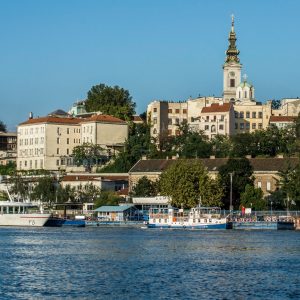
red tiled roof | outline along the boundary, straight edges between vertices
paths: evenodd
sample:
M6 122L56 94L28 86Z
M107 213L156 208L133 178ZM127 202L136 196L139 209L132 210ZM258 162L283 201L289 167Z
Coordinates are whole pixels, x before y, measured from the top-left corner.
M143 122L143 120L140 116L134 115L132 118L134 122Z
M271 116L270 118L270 122L294 122L295 118L296 117L288 116Z
M92 116L81 121L84 122L100 122L117 123L126 123L125 121L120 119L113 116L100 114L98 115L96 115L96 114Z
M222 105L217 104L219 103L214 103L207 107L202 108L201 114L202 113L209 113L222 112L226 112L230 111L231 105L231 103L225 103Z
M74 118L70 117L66 118L50 116L46 116L46 117L35 118L29 119L26 121L19 124L20 125L34 124L41 123L51 123L68 124L79 124L81 121L82 120L78 118Z

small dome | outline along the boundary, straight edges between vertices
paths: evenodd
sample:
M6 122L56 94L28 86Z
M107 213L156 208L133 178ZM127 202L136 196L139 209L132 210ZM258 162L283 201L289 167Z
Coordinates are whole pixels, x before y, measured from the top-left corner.
M254 86L246 81L244 81L240 83L239 86L240 87L242 88L247 87L251 88Z

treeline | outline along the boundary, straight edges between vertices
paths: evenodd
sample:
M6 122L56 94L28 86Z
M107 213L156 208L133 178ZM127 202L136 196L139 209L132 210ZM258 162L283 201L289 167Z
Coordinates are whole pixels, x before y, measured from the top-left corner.
M181 158L206 158L213 156L218 158L231 157L241 158L249 155L252 157L273 157L277 155L290 156L294 156L299 154L300 144L300 117L298 117L293 125L280 129L275 126L271 126L264 130L260 130L250 133L242 133L230 137L222 135L216 135L213 139L209 140L202 132L194 131L186 124L179 125L180 134L176 136L170 136L162 134L156 138L150 136L151 125L143 124L132 124L128 139L125 144L124 150L119 153L107 166L99 170L101 172L128 172L131 167L143 156L153 159L166 158L170 158L174 156Z

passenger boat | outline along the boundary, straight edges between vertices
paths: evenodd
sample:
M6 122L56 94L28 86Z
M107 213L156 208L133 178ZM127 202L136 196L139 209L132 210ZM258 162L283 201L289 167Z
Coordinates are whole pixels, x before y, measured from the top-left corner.
M33 203L29 202L20 202L8 200L6 201L0 201L0 226L23 226L40 227L44 225L50 217L52 215L49 213L45 213L40 209L38 204Z
M221 214L221 209L217 207L199 207L192 208L188 213L182 209L168 208L156 208L150 209L149 213L149 217L148 228L156 228L187 229L230 229L232 224L233 223L229 222L227 216Z

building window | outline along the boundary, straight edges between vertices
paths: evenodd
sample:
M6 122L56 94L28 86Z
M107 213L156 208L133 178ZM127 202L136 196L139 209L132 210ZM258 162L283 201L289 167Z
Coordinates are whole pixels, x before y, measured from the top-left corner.
M57 132L58 136L60 133L60 129L61 128L57 127Z
M240 118L244 118L244 112L240 112Z
M172 113L172 109L168 109L168 113Z
M43 169L43 160L41 158L40 163L40 169Z
M67 155L69 155L69 149L67 149Z
M209 130L209 125L205 125L205 130Z
M262 112L258 112L258 118L263 118L263 113Z
M67 134L69 134L69 128L67 128Z
M246 129L249 130L250 128L250 123L246 123Z
M178 125L179 125L180 121L179 118L176 118L175 120L175 124Z
M216 127L217 126L213 125L211 127L211 132L216 132Z
M268 181L267 183L267 187L266 190L269 191L271 190L271 182Z
M222 124L219 125L219 130L224 130L224 125Z
M224 120L224 115L221 115L220 120L221 121L223 122Z
M230 87L235 87L235 79L230 79Z
M61 139L57 138L57 144L60 144L60 140Z
M186 114L187 113L187 109L183 109L183 114Z
M180 109L176 109L175 111L178 115L180 113Z
M258 129L262 129L262 123L258 123Z
M250 118L250 112L247 111L246 114L246 118Z
M238 123L235 123L235 129L238 129Z
M69 138L67 138L67 144L69 144Z
M157 129L154 128L153 130L153 134L157 134Z
M239 118L239 114L236 110L234 113L235 114L235 118Z
M157 118L153 118L153 124L157 124Z
M57 148L57 154L59 154L59 148Z
M168 124L171 125L172 125L172 119L170 117L168 120Z
M56 165L59 166L59 160L56 160Z
M239 99L241 99L241 92L239 90Z
M245 98L247 98L247 91L245 91L244 96L245 94Z
M153 112L157 112L157 108L153 108Z
M261 181L258 181L257 184L257 188L261 188L262 184L261 185Z
M252 118L256 118L256 112L252 112Z
M243 131L244 127L244 123L240 123L240 129L242 129Z
M256 129L256 123L252 123L252 129Z

